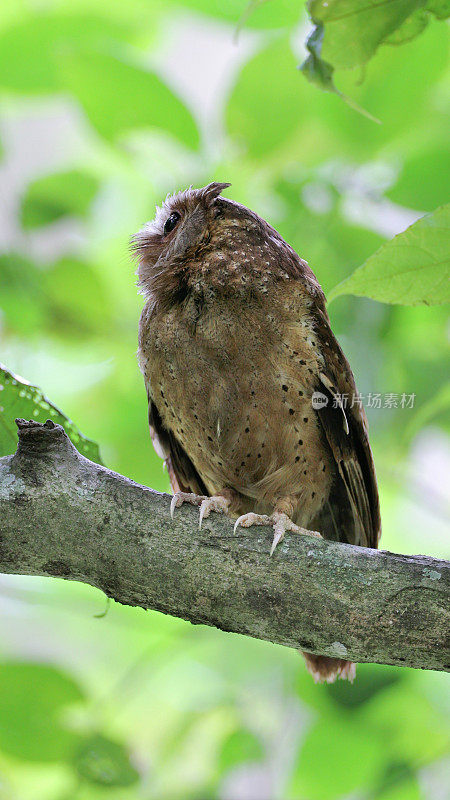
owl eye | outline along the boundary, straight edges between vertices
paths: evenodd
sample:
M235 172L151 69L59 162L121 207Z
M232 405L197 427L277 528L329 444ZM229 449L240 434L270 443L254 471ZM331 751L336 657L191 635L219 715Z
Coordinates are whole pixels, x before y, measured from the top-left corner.
M166 219L164 226L164 235L166 235L172 231L173 231L177 224L180 218L180 214L178 212L174 212Z

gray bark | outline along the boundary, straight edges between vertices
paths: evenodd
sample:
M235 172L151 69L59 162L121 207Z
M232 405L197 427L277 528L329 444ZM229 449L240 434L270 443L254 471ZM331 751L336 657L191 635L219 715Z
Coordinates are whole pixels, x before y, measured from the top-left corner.
M271 558L269 554L272 530L261 527L234 530L229 519L213 513L198 531L198 510L185 506L175 512L174 522L168 513L171 499L90 461L78 453L59 424L18 421L19 442L16 454L0 459L0 572L60 577L92 584L120 603L161 611L192 621L325 655L344 657L357 662L374 662L450 671L449 633L449 563L424 556L402 556L288 533Z

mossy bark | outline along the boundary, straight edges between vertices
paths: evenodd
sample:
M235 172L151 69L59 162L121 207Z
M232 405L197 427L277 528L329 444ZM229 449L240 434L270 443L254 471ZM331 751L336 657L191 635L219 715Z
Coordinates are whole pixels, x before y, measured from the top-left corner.
M151 490L80 456L59 424L18 421L19 443L16 454L0 459L0 572L61 577L94 585L119 602L168 613L191 621L325 655L343 657L358 662L373 662L450 671L449 622L449 563L424 556L405 556L289 534L270 558L271 528L234 529L228 519L213 513L198 531L198 510L186 506L176 512L173 522L169 515L170 497Z

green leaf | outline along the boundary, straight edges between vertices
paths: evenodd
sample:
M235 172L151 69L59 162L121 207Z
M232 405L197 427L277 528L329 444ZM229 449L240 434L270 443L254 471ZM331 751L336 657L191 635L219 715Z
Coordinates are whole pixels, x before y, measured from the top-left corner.
M79 748L75 756L74 765L80 777L94 784L106 787L124 787L134 785L139 779L139 774L130 761L129 755L123 745L97 734L87 738Z
M61 719L61 713L67 707L84 699L81 689L67 674L53 667L39 664L16 662L7 662L0 665L0 749L6 753L22 760L41 762L53 762L70 759L79 739L78 735L67 729Z
M320 58L323 41L324 31L324 26L320 23L316 25L306 41L306 47L309 52L309 55L301 66L300 70L310 82L315 84L327 91L337 91L332 78L334 70L333 66Z
M435 15L437 19L442 20L447 19L450 15L450 0L428 0L426 7L429 11Z
M157 128L169 133L190 148L195 149L199 147L199 133L193 117L185 105L156 74L121 57L104 52L86 51L82 53L74 50L65 52L62 63L65 84L78 99L92 124L103 137L113 140L136 128Z
M336 68L348 68L365 64L373 55L380 44L403 24L408 17L419 8L425 5L426 0L393 0L381 3L377 0L310 0L308 10L315 25L323 25L325 30L322 52L322 57Z
M0 363L0 456L5 456L15 452L17 444L17 431L14 418L32 419L39 422L44 422L48 419L63 426L67 434L80 453L92 461L102 463L100 456L98 445L94 442L84 437L74 423L69 419L54 405L43 394L40 389L30 384L22 378L7 370L5 366Z
M434 14L437 19L446 19L450 14L450 0L429 0L425 7L417 9L412 15L389 36L385 40L385 44L398 45L410 41L422 32L429 23L431 14Z
M320 22L314 28L307 40L306 45L309 55L300 67L301 71L308 80L323 90L335 93L351 107L363 115L375 122L380 122L362 108L354 101L339 91L336 87L333 80L334 67L329 63L321 58L324 33L324 27Z
M335 69L346 69L365 65L373 56L381 44L399 45L411 41L426 28L431 12L441 19L449 15L450 0L395 0L380 3L376 0L310 0L308 8L314 27L305 45L310 54L301 66L301 71L309 81L314 83L324 90L336 93L350 105L365 115L371 116L335 87L333 75Z
M22 200L21 211L21 220L24 228L29 229L48 224L67 215L86 216L90 206L98 190L98 182L96 178L88 173L77 170L73 170L41 177L29 184Z
M331 291L329 295L329 301L342 294L350 294L369 297L381 302L413 305L424 304L428 305L450 302L449 264L450 260L449 247L450 203L437 209L434 213L426 215L383 246L350 276Z
M385 44L394 45L400 45L412 40L424 30L428 24L429 20L429 15L425 9L419 8L400 25L391 35L387 36L384 42Z

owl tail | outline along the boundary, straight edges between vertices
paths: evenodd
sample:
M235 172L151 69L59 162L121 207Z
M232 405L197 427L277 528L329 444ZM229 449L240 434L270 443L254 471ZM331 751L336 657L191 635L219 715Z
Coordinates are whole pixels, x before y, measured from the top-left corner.
M315 683L331 683L335 682L337 678L349 680L352 684L356 674L356 665L352 662L340 659L303 652L307 668L314 679Z

